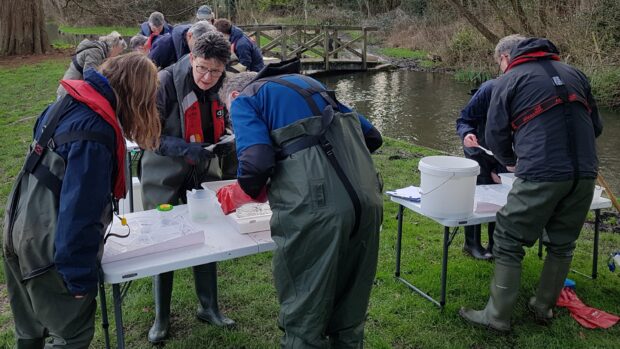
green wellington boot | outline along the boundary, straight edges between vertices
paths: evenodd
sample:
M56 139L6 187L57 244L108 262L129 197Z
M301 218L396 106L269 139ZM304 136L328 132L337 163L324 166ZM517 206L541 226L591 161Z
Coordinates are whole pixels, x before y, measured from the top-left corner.
M193 267L194 276L196 291L200 304L197 313L197 317L201 320L208 322L214 326L223 327L231 327L235 325L235 322L231 319L221 314L218 306L217 287L217 269L216 264L214 261L213 263L205 264Z
M490 289L490 297L486 306L483 310L478 311L466 308L461 308L458 314L468 322L472 324L492 329L502 333L506 333L510 331L510 324L512 309L517 299L520 283L521 268L515 267L509 267L496 263L494 274Z
M168 337L170 324L170 308L173 284L173 271L153 276L153 294L155 302L155 320L148 334L148 340L152 343L159 343Z
M531 298L528 304L528 308L533 312L537 322L544 325L548 325L551 321L553 317L553 309L564 286L564 282L570 268L572 257L559 258L550 254L547 254L536 293L535 297Z

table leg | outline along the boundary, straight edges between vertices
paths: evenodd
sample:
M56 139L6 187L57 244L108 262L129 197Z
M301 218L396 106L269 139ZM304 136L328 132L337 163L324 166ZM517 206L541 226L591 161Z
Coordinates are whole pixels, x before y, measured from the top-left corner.
M447 268L448 250L450 243L450 229L446 226L444 229L443 250L442 259L441 284L441 296L439 304L442 310L446 303L446 292L447 272Z
M113 291L114 307L115 318L117 337L117 349L125 349L124 334L123 328L122 313L122 302L123 298L120 291L120 284L112 284Z
M596 209L595 212L595 216L594 239L593 256L592 275L592 279L596 279L597 277L598 255L599 239L600 219L600 209Z
M107 305L105 289L103 278L103 273L101 268L99 268L99 275L100 279L99 284L99 298L101 307L102 317L102 326L104 334L105 344L105 349L110 349L109 327L109 323L107 311Z
M401 254L402 244L402 229L403 219L404 207L401 205L399 205L398 213L397 217L398 221L397 230L396 253L396 265L395 276L400 277Z

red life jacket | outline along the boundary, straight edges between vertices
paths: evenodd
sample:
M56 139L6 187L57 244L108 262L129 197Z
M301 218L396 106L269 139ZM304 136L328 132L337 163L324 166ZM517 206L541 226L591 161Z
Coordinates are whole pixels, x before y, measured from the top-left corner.
M558 94L545 100L539 102L524 111L511 122L511 127L513 131L515 131L533 119L556 106L566 103ZM537 51L518 56L511 61L505 71L506 72L518 65L528 62L548 59L558 61L560 61L560 57L557 54L543 51ZM583 98L575 93L572 93L567 96L569 103L576 102L583 104L590 114L591 109L587 101Z
M145 44L144 45L144 50L147 54L149 52L152 46L153 41L157 34L151 33L148 38Z
M185 130L184 128L185 142L204 143L205 139L203 132L200 108L196 94L192 91L183 99L184 115L184 120ZM210 107L213 126L213 141L216 143L225 133L225 106L217 100L213 100Z
M61 84L70 95L78 101L83 103L100 116L114 129L115 135L116 160L117 168L114 178L113 194L115 199L119 200L126 197L125 159L126 153L126 146L119 122L116 116L115 111L107 99L98 92L88 83L82 80L61 80Z

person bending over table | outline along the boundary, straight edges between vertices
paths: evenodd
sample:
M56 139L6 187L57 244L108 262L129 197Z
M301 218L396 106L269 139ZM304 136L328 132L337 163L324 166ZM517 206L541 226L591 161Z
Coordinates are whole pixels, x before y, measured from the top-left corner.
M362 347L367 307L376 269L382 210L381 184L370 154L382 144L381 135L366 119L336 101L335 95L316 80L299 74L300 61L286 61L276 65L269 65L258 74L248 72L230 76L220 94L229 108L237 139L237 154L239 161L238 182L218 190L218 198L226 213L253 198L263 202L268 194L272 212L271 235L277 246L273 259L273 274L280 304L279 326L285 331L280 346L288 348Z
M546 238L542 241L547 251L537 290L528 305L537 320L542 323L549 323L553 316L552 310L562 289L571 264L574 249L592 200L598 164L595 140L602 132L602 124L587 77L580 71L560 61L558 48L548 40L537 38L522 39L507 37L499 41L495 51L496 60L505 74L498 79L493 91L487 120L486 139L490 149L498 160L509 169L515 169L516 179L508 196L506 205L497 213L494 250L495 269L490 288L490 297L485 308L479 311L463 308L458 312L468 322L503 332L510 331L512 310L519 292L524 246L532 246L545 230Z
M84 69L83 80L62 80L61 83L67 94L44 111L36 122L30 152L8 198L3 243L3 255L8 297L14 317L16 348L88 348L95 331L94 327L99 263L103 252L104 234L112 219L113 208L118 208L118 200L126 195L125 158L125 138L135 142L145 149L155 149L161 131L156 105L157 71L154 64L141 53L130 53L109 59L97 70L90 68ZM46 345L45 338L49 336L51 340Z
M154 151L145 151L141 161L142 200L146 209L152 209L163 202L175 205L186 201L186 191L201 187L202 182L227 179L222 169L230 165L223 162L225 155L233 153L234 143L220 143L212 150L206 150L207 145L217 143L229 133L227 114L224 104L219 101L217 93L225 76L225 67L230 57L230 47L228 41L220 34L214 31L204 34L196 39L190 54L185 56L177 63L159 72L160 83L157 102L162 122L162 134L160 140L160 147ZM198 308L197 317L214 325L227 327L234 325L234 321L219 312L217 297L217 281L216 262L193 267L196 291L200 304ZM148 334L148 340L154 343L164 340L168 335L170 320L170 306L173 282L173 271L158 275L153 278L153 289L155 301L155 321Z
M477 90L469 102L461 112L459 117L456 121L456 129L463 142L464 153L466 157L477 161L480 167L480 173L477 177L476 182L477 185L483 185L501 183L498 173L507 171L493 156L488 154L477 146L487 147L484 136L488 108L495 79L484 82ZM481 224L464 227L465 239L463 250L476 259L487 260L492 259L493 235L495 225L494 221L488 224L488 246L485 250L481 243L481 232L482 228Z

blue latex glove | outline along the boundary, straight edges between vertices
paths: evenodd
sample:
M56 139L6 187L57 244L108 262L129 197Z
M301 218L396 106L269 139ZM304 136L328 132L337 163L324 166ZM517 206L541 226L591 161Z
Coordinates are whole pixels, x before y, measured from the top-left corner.
M166 136L162 136L160 140L160 146L157 153L164 156L183 156L187 162L194 164L204 160L212 159L215 156L213 152L204 148L200 143L189 143L178 137Z

